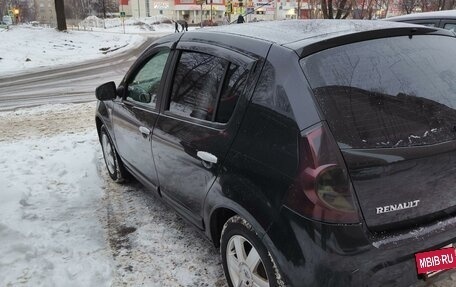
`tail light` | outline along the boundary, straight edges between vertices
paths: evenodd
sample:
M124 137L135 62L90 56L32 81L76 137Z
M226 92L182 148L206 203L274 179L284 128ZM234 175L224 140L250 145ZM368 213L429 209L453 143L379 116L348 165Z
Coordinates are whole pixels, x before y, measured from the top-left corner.
M353 188L344 162L338 146L331 134L327 126L324 122L301 134L299 146L299 164L298 173L293 185L290 188L285 200L285 205L295 211L306 217L321 221L332 223L356 223L361 221L355 203L353 193Z

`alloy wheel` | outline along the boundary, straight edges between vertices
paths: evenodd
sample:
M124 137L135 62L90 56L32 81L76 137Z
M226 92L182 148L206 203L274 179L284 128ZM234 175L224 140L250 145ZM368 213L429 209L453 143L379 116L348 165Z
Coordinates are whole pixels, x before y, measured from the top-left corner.
M258 252L255 248L245 237L238 235L234 235L229 240L226 251L226 259L229 273L233 286L238 287L268 287L270 286L264 265Z

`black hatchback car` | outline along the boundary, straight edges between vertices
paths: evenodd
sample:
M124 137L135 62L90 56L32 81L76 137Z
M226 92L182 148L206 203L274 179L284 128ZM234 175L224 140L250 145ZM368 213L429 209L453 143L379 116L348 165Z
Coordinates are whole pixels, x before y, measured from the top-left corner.
M456 235L456 40L449 31L421 26L381 21L291 20L226 26L163 37L150 46L136 61L117 88L112 81L97 88L96 124L108 172L113 180L120 181L129 173L175 208L180 214L204 232L220 250L224 269L229 286L410 286L441 272L418 273L414 254L454 247Z

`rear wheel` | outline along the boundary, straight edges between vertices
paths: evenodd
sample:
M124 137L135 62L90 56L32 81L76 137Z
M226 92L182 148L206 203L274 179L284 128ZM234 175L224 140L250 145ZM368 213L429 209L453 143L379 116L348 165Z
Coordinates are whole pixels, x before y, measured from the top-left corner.
M116 182L123 182L127 174L127 172L124 167L116 151L113 143L105 126L103 125L100 131L100 138L104 159L108 172L111 178Z
M271 255L262 243L260 239L249 223L243 218L239 216L232 216L225 224L222 231L221 240L221 247L222 262L227 280L230 287L271 287L284 286L279 272L273 260Z

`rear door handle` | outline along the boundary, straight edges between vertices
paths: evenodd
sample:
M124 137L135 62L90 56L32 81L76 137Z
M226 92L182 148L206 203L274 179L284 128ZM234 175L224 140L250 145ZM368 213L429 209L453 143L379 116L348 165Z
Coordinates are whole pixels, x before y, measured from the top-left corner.
M150 129L147 128L143 126L141 126L140 125L139 130L143 135L145 138L149 136L151 132Z
M206 162L212 163L215 164L217 163L218 159L216 156L210 153L203 151L198 151L197 154L198 157L202 160Z

